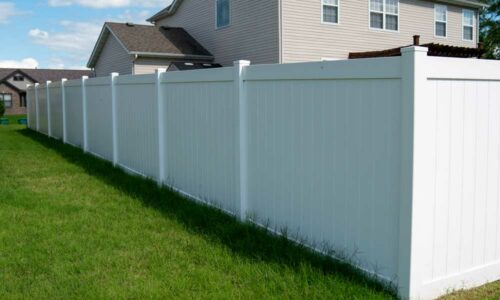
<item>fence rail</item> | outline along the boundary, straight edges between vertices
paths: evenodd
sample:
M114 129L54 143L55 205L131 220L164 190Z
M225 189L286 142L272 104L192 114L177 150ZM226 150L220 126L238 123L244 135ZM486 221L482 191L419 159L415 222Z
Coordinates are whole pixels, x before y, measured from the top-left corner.
M427 57L425 48L411 47L403 50L401 57L280 65L251 65L245 61L236 62L234 67L206 70L171 72L160 70L155 74L137 76L112 74L106 77L38 84L28 88L29 127L101 157L130 172L149 177L192 198L218 207L238 217L261 225L269 224L274 232L284 232L318 250L334 250L337 255L350 258L354 265L398 286L401 296L424 299L441 295L450 289L473 286L500 278L500 209L500 98L500 66L498 62Z

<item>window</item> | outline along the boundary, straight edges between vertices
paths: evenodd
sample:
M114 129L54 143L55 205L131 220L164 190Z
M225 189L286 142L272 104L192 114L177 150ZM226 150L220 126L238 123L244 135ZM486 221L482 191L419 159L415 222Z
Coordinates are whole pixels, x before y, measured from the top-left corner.
M436 4L434 8L435 8L435 36L440 37L446 37L447 35L447 6L445 5L440 5Z
M22 75L15 75L13 78L14 81L24 81L24 76Z
M339 14L339 0L322 0L322 21L323 23L327 23L338 24Z
M471 10L464 9L463 12L463 39L468 41L472 41L473 40L474 22L474 12Z
M20 94L20 107L25 107L27 106L26 101L26 94L24 93L22 94Z
M5 108L11 108L12 106L12 94L6 94L2 93L1 95L0 93L0 102L1 100L4 104Z
M370 0L370 28L377 29L382 29L394 31L399 31L399 0Z
M219 28L226 27L230 25L230 7L229 0L216 0L216 27Z

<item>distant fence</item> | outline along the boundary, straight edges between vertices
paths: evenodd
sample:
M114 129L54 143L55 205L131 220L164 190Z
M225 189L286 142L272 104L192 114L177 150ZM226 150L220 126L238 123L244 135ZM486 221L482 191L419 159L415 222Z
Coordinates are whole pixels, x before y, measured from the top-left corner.
M397 285L403 297L428 298L444 294L449 288L471 287L500 277L500 63L480 60L426 57L426 48L405 48L401 57L280 65L250 65L243 61L230 68L124 76L113 74L109 77L56 82L33 86L28 89L29 127L83 149L131 172L151 178L197 200L217 206L241 219L269 225L277 232L288 232L289 237L298 238L319 250L332 249L338 254L349 256L355 265Z

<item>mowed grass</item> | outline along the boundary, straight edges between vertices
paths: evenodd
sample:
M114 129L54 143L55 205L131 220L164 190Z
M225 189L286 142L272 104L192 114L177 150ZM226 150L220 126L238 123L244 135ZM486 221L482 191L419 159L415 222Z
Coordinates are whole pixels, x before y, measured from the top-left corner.
M0 248L0 299L11 298L57 299L136 298L275 299L279 298L300 299L394 299L393 291L362 274L348 265L314 253L283 238L276 237L252 225L239 223L233 218L211 208L191 202L165 188L158 188L154 182L128 175L105 162L85 154L79 150L18 126L0 126Z
M500 280L474 289L457 291L450 294L446 296L440 298L439 300L496 300L500 299Z

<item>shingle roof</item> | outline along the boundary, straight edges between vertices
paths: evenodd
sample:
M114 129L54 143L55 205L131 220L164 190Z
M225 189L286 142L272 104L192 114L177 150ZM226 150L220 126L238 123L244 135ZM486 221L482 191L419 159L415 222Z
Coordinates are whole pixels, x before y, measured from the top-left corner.
M142 25L127 23L117 23L107 22L104 26L87 66L93 68L107 40L108 36L113 35L130 55L134 55L171 58L174 57L209 59L213 59L212 54L193 38L187 31L182 28L168 27L160 27L149 25Z
M166 53L171 54L198 55L211 56L211 54L188 33L183 28L159 27L148 25L144 25L116 23L105 23L127 49L130 52Z
M74 70L52 69L26 69L4 68L0 68L0 81L4 80L15 72L20 71L32 79L39 83L44 83L47 81L58 81L64 78L68 79L68 80L81 78L83 76L91 76L92 72L88 70Z

